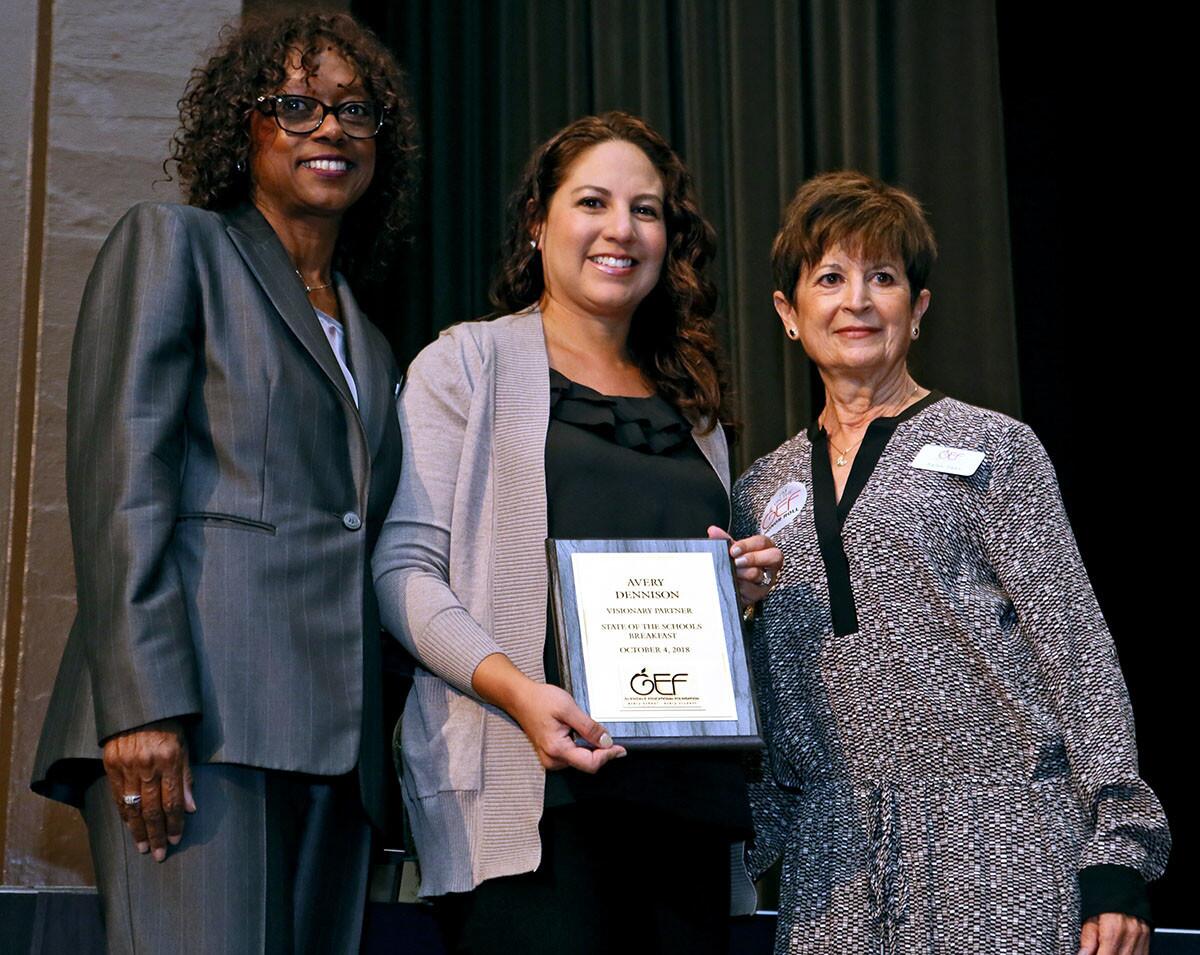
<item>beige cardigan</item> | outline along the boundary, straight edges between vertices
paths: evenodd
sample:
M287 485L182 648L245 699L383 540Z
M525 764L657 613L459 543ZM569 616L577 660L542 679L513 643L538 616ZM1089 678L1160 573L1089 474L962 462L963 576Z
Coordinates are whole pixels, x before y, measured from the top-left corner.
M414 359L399 407L405 457L397 493L374 554L373 569L383 621L420 663L402 720L404 798L421 862L423 896L468 891L486 879L534 871L541 860L538 826L543 806L544 772L520 727L500 709L480 701L470 688L474 669L489 654L502 651L529 677L542 681L547 592L545 446L549 415L549 373L540 313L534 310L485 322L462 323L446 330ZM728 450L721 428L694 437L728 491Z

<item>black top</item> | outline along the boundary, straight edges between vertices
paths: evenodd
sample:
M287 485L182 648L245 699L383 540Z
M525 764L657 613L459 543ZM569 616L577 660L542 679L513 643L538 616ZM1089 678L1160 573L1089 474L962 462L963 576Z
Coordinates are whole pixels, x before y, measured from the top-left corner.
M550 417L545 450L549 536L560 539L705 537L708 526L729 527L729 501L723 484L692 438L690 423L662 397L608 397L550 370ZM750 821L744 775L739 757L729 754L638 752L610 763L593 776L570 769L547 774L546 806L599 799L633 803L742 833L749 833ZM548 626L545 659L547 682L560 683L552 628Z

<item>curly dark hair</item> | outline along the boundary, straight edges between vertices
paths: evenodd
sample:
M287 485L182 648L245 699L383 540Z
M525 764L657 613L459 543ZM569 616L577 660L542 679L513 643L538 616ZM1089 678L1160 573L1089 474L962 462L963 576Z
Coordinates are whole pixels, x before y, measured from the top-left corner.
M698 210L691 175L667 142L643 120L626 112L614 111L578 119L559 131L535 150L507 207L508 224L500 263L489 294L498 313L519 311L539 302L546 290L540 254L529 242L547 216L550 201L574 161L591 147L610 141L629 142L642 150L656 169L664 186L664 217L668 242L667 255L657 284L635 310L629 338L630 353L644 375L662 395L695 420L705 422L710 431L722 418L725 376L712 317L718 292L705 271L715 252L715 232Z
M244 18L240 25L223 29L219 46L204 66L195 69L178 104L181 126L172 138L170 160L174 161L187 203L211 210L227 209L250 199L250 117L260 95L278 92L287 80L286 63L298 53L301 66L311 75L321 54L332 49L353 67L371 99L386 108L385 120L376 138L375 174L367 191L344 216L334 264L353 280L375 282L386 273L406 222L416 178L416 120L399 66L377 37L346 13L313 13L279 18Z

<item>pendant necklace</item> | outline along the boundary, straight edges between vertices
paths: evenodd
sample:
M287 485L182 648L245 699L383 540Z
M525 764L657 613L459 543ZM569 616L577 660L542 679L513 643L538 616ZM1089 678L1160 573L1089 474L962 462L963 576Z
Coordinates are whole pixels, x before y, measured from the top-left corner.
M846 455L850 453L861 441L856 442L846 449L839 448L830 437L830 442L839 453L839 455L835 461L836 467L845 467L847 463Z
M847 456L862 442L862 438L855 442L845 449L840 448L833 440L831 435L826 428L827 437L830 443L839 453L834 463L838 467L845 467L848 462ZM904 406L920 386L914 382L913 386L900 403L900 411Z

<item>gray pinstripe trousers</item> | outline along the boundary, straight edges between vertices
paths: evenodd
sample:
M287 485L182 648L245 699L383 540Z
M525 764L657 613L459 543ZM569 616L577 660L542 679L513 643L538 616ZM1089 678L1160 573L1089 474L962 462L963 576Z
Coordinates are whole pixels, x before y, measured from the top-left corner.
M327 777L269 771L230 765L202 765L193 768L197 812L187 818L183 840L161 864L138 854L113 805L106 777L88 787L84 812L104 912L109 955L193 955L283 955L287 953L357 953L366 893L370 830L362 809L355 775Z

